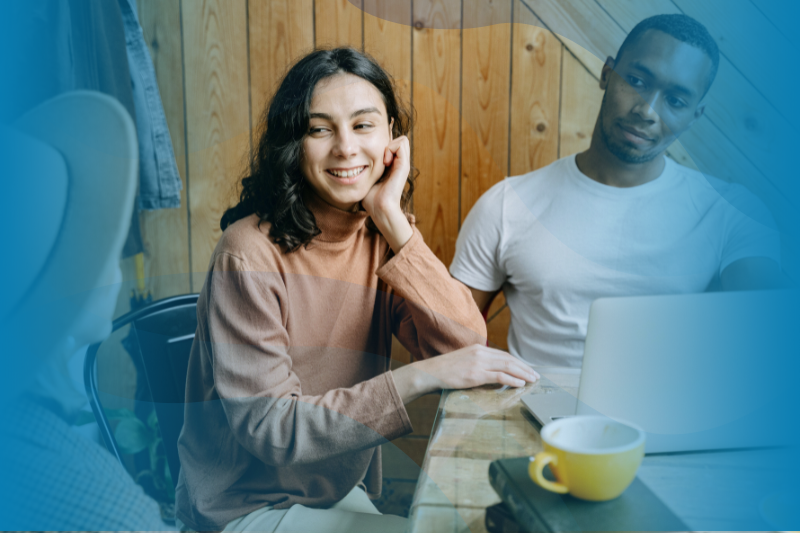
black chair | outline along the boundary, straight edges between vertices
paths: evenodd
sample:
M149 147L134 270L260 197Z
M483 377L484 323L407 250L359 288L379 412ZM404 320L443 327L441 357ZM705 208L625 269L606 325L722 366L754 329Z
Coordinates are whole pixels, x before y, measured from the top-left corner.
M113 331L130 324L130 336L139 349L141 362L154 405L173 483L177 484L180 465L177 450L177 440L183 425L184 417L185 390L189 356L197 325L196 309L198 294L189 294L160 300L122 316L113 322ZM96 359L100 344L88 347L84 366L84 376L86 391L103 439L108 449L121 462L121 454L100 400L97 384Z

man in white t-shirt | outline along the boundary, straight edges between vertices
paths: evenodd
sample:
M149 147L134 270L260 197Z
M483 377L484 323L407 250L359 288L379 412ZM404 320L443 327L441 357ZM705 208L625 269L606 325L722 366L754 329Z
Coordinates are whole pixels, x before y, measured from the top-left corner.
M537 171L502 181L485 193L469 213L458 239L451 274L471 288L478 306L483 310L502 288L512 315L508 338L510 352L537 366L580 368L589 310L592 301L600 297L701 292L714 285L726 290L776 287L780 273L779 236L769 211L742 186L726 183L677 164L663 155L671 143L704 113L704 97L715 76L719 60L718 46L700 23L684 15L661 15L642 21L627 37L615 59L607 58L599 84L605 92L589 150L563 158Z

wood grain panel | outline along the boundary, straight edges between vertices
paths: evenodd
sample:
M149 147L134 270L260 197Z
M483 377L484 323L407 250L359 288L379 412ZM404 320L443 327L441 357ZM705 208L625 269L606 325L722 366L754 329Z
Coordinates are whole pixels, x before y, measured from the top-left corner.
M782 35L793 43L796 47L800 46L800 38L798 38L796 22L800 17L800 5L795 2L789 2L778 0L751 0L753 3L776 28L780 31Z
M777 109L795 125L800 117L795 101L794 89L790 83L775 83L776 68L784 67L782 57L796 57L792 52L796 49L749 0L705 0L701 2L690 0L672 0L683 12L704 24L715 39L721 51L742 73Z
M316 47L327 47L350 46L357 49L362 50L363 37L362 14L362 0L315 0L316 24Z
M559 39L563 44L566 52L574 56L584 67L589 73L599 81L605 61L602 57L590 52L566 37L560 36Z
M461 224L480 196L493 185L508 175L508 145L511 24L512 0L463 0L463 28L462 39L463 54L462 77L461 163Z
M177 164L183 186L181 193L181 204L179 208L142 212L142 234L145 251L145 272L148 287L154 299L158 299L190 292L190 264L188 234L188 210L187 201L184 114L184 89L182 73L182 60L180 18L180 0L138 0L138 13L143 32L155 69L157 80Z
M219 223L222 212L235 201L236 186L246 166L249 149L249 118L247 66L247 28L245 0L209 0L205 2L184 2L183 9L187 118L190 180L191 240L192 265L195 272L205 272L212 252L221 234ZM199 291L204 281L202 275L194 275L193 290Z
M502 308L500 312L487 324L488 336L488 345L493 348L500 349L506 351L509 349L508 342L508 333L510 324L511 314L510 310L507 306Z
M699 170L699 168L686 149L680 141L675 140L666 151L666 155L682 165L691 168L695 170Z
M583 151L589 148L594 127L602 101L602 93L597 80L572 53L564 52L562 56L562 65L560 127L560 139L559 158Z
M411 41L412 23L411 16L412 0L364 0L364 35L365 51L376 59L394 78L399 98L403 100L407 105L411 105Z
M461 2L457 0L414 0L413 65L413 93L418 119L414 132L414 163L420 172L414 202L419 228L430 248L445 265L449 265L453 258L458 228L459 148L460 117L459 112Z
M543 167L558 159L558 146L561 64L562 45L552 33L538 25L538 20L519 0L515 0L512 61L512 78L510 144L510 175L519 175Z
M488 346L504 350L508 350L508 331L510 323L510 312L503 294L501 291L493 300L487 314L487 324Z
M565 37L577 44L578 48L570 50L589 67L592 61L586 59L588 54L604 62L607 55L614 54L624 39L625 34L616 24L610 23L609 17L594 0L573 0L569 2L561 2L554 0L539 1L529 0L522 0L523 4L529 9L553 32L560 38Z
M411 361L411 354L400 342L395 336L392 336L391 357L391 368L395 369L410 363Z
M709 130L714 138L726 137L735 146L776 186L782 189L788 196L792 197L794 183L782 183L780 178L785 174L789 158L800 140L797 132L727 58L722 56L718 75L706 98L708 103L705 114L706 119L710 120L719 131ZM680 13L679 9L669 0L653 0L646 2L631 0L598 0L614 20L626 31L630 31L638 21L658 13ZM715 157L712 152L708 157Z
M258 143L255 136L269 100L277 89L278 85L286 71L295 61L313 49L314 45L313 25L314 7L314 0L249 0L249 61L251 92L251 121L253 132L253 147Z

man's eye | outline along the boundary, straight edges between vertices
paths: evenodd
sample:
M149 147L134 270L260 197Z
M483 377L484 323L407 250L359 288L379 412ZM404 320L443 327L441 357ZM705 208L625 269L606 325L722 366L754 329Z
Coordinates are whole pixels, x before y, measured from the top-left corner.
M628 83L633 87L638 89L644 87L644 83L641 79L634 76L628 76Z
M687 104L681 99L677 97L672 96L668 96L666 99L667 103L672 107L678 109L686 107Z
M370 129L373 127L373 124L369 123L360 123L355 126L355 129L359 129L363 130Z

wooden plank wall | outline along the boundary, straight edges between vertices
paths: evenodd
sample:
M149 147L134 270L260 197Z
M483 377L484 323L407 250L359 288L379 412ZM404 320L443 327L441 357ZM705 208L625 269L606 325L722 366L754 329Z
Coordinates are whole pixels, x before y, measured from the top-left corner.
M317 46L350 45L374 55L396 78L401 96L416 107L417 119L412 138L413 162L420 172L414 204L420 229L430 247L446 265L452 260L459 227L479 196L505 176L521 174L588 147L601 96L597 81L604 57L612 55L637 21L654 14L684 12L700 19L720 42L723 55L718 81L708 96L708 112L683 139L669 150L672 158L728 180L744 183L773 210L786 237L784 268L796 278L800 261L792 244L798 224L789 189L771 177L781 166L775 152L790 153L796 134L779 102L785 97L740 35L747 29L720 15L730 9L725 1L652 0L302 0L138 0L141 22L153 57L184 188L182 209L143 213L148 285L155 298L200 290L210 255L220 235L219 220L223 210L233 202L254 141L251 135L277 82L293 60ZM756 9L764 0L736 0L736 5L774 47L795 46L780 31L766 31L773 25L786 26L771 9ZM420 422L415 438L397 445L420 461L436 398L421 401L413 414ZM490 343L505 349L509 312L500 296L489 312ZM402 361L408 357L399 347L395 356Z
M150 290L158 297L191 292L190 276L191 264L189 253L189 214L187 198L187 157L184 107L183 48L181 30L180 0L140 0L138 4L140 21L154 65L175 155L183 186L181 194L181 208L146 212L142 213L142 235L147 254L145 265Z

